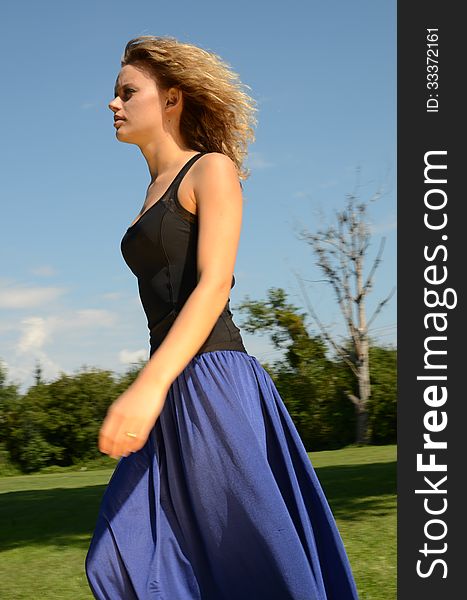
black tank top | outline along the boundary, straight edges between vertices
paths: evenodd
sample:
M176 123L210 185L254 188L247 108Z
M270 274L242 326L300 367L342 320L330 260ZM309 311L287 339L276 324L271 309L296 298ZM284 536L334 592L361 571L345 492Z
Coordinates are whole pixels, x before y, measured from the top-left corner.
M193 163L207 152L201 152L194 156L184 165L162 197L142 213L136 222L127 229L121 241L121 250L124 260L137 278L139 294L148 322L151 356L166 336L178 313L197 284L197 255L198 217L184 208L179 201L177 194L180 182ZM229 298L221 314L207 338L197 353L226 349L246 352L239 329L233 322ZM231 289L235 284L235 279L233 275Z

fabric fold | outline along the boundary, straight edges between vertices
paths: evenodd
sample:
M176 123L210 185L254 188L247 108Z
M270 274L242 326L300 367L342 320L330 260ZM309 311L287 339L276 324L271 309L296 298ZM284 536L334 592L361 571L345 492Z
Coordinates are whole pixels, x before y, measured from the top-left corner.
M172 383L163 409L145 445L140 451L120 459L102 498L96 527L86 558L86 571L91 590L96 598L182 600L359 600L344 546L325 495L294 424L270 376L254 356L235 350L217 350L196 355Z

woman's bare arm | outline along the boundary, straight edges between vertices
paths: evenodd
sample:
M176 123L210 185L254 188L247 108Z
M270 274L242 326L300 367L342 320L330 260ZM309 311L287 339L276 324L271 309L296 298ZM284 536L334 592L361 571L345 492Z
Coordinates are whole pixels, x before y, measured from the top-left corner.
M197 252L198 274L198 284L188 298L163 341L140 372L137 381L144 385L161 384L168 387L197 352L209 335L224 307L229 297L240 236L242 216L242 193L237 172L233 161L225 155L218 153L210 153L199 161L199 168L193 175L193 190L197 208L199 234Z

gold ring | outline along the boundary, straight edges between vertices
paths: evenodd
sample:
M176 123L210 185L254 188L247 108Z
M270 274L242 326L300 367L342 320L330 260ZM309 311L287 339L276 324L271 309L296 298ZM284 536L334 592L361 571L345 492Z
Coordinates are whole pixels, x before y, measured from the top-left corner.
M126 432L126 436L127 435L130 437L136 438L137 436L137 434L135 433Z

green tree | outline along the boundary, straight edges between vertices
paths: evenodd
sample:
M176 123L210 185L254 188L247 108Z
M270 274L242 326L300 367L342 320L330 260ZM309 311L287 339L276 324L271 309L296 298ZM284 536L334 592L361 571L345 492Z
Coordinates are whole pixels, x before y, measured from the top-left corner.
M7 383L7 370L0 360L0 471L9 470L11 463L10 454L7 447L7 441L9 430L9 413L12 406L14 406L20 397L19 386L16 384Z
M309 313L314 319L325 339L333 349L338 357L345 362L354 374L358 384L357 389L347 394L354 405L356 416L356 441L360 444L369 443L369 427L368 420L371 391L369 346L370 348L369 326L392 296L396 287L382 300L378 304L368 320L366 309L366 300L374 284L374 275L381 261L385 240L383 236L376 257L366 275L364 269L371 237L366 212L368 203L358 200L356 193L346 194L347 200L344 208L336 214L336 224L312 233L305 230L301 232L300 237L310 244L317 259L317 264L333 291L348 333L347 344L339 343L330 333L328 329L321 321L310 303L300 278L299 282L306 300ZM377 199L381 194L377 193L371 200Z
M389 444L397 442L397 353L396 349L371 346L370 351L370 362L371 366L370 373L372 391L369 404L369 427L372 444Z
M19 395L11 399L5 407L5 436L4 443L12 462L16 464L25 472L32 472L50 464L61 457L60 448L55 447L47 442L44 437L41 424L47 415L44 411L44 398L47 393L47 386L40 384L32 387L23 395Z
M44 398L44 410L41 414L41 428L44 439L61 450L60 455L55 457L55 464L68 465L87 459L99 456L99 451L97 445L99 429L108 408L115 398L117 393L115 383L112 372L98 369L85 369L72 376L63 374L56 380L47 386L47 394Z
M298 311L297 307L287 302L285 290L278 288L268 290L268 297L266 301L254 301L248 297L235 309L247 315L241 326L250 333L269 333L273 344L276 348L284 350L284 359L265 366L273 379L296 426L305 447L315 450L337 448L353 441L352 428L348 425L354 421L353 411L344 391L350 386L348 370L340 368L327 357L327 346L320 335L309 335L304 320L306 315Z
M8 454L9 461L25 472L31 472L50 465L68 466L89 459L101 457L98 447L98 433L110 404L135 380L143 364L136 363L123 375L116 378L112 372L84 366L77 373L70 375L61 373L55 381L44 383L40 366L35 367L35 383L22 396L14 386L6 386L6 372L0 368L0 431L3 451Z

